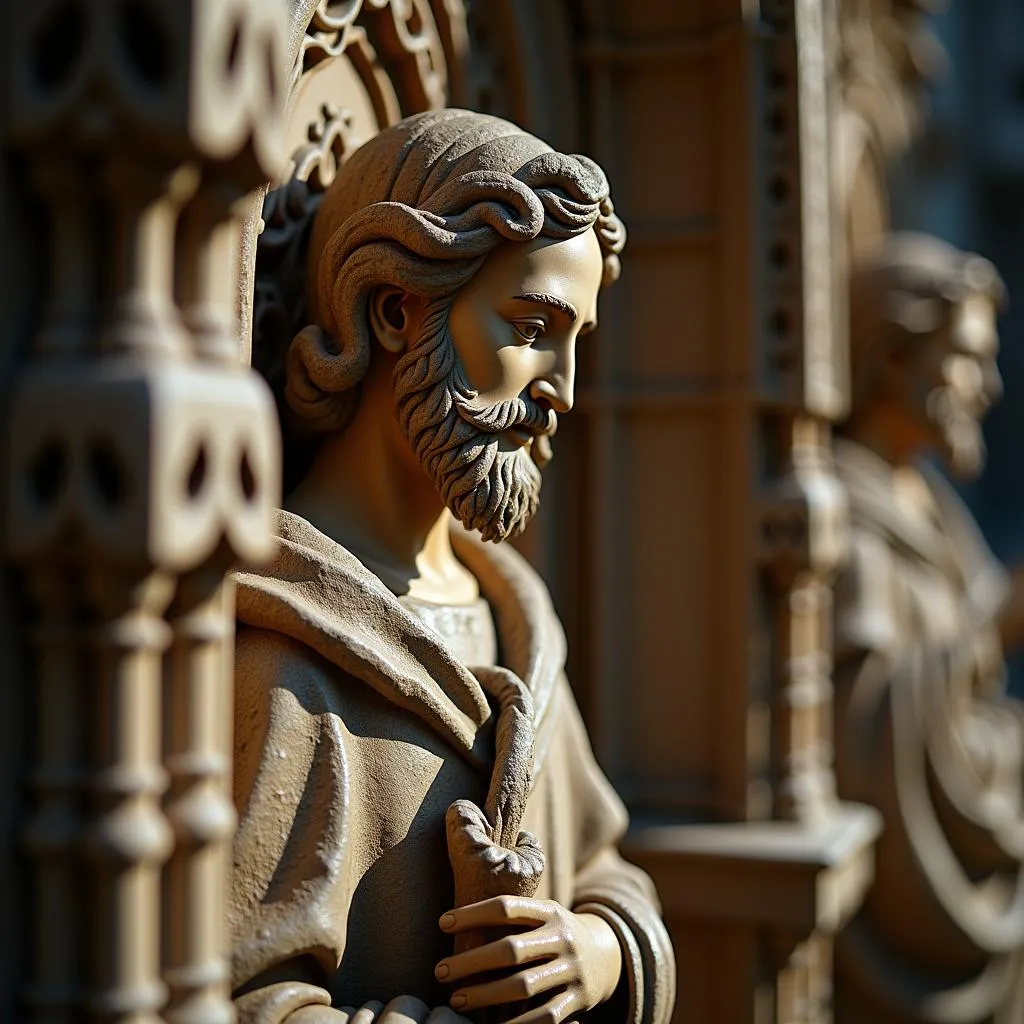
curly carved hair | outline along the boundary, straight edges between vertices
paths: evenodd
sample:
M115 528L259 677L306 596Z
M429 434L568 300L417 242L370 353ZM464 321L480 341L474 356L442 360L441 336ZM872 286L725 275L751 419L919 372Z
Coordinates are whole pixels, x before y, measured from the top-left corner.
M505 241L526 242L541 236L562 240L594 228L604 254L604 285L616 280L626 232L611 203L606 175L586 156L561 154L512 123L487 115L454 108L414 115L384 130L355 152L340 171L323 200L313 227L308 258L309 308L315 325L302 330L289 344L284 398L291 426L308 435L343 431L357 409L360 382L369 368L372 338L367 313L371 294L380 285L393 285L432 301L455 295L478 272L489 253Z

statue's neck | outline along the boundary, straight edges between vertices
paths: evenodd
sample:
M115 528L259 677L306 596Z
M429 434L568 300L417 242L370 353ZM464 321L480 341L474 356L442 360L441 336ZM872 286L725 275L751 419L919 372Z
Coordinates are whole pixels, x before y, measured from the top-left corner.
M449 537L450 515L431 480L408 447L389 408L374 415L369 403L362 403L356 417L343 433L324 440L306 477L286 499L285 506L359 557L394 593L438 604L468 604L479 596L476 579L455 557Z

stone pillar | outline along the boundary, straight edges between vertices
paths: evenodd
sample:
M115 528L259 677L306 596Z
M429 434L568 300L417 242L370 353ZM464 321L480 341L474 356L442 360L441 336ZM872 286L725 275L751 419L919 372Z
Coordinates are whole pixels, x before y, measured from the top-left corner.
M22 844L28 861L25 933L31 936L15 1012L30 1021L204 1024L231 1020L222 913L233 813L228 792L233 604L224 576L230 565L270 555L272 511L278 502L279 444L272 400L261 380L237 361L237 246L243 197L279 170L287 69L285 10L273 0L239 3L187 0L118 5L40 1L7 12L10 45L8 145L18 152L17 185L38 204L40 241L50 269L39 294L37 324L15 377L8 415L7 549L29 598L28 629L35 649L23 680L30 788Z

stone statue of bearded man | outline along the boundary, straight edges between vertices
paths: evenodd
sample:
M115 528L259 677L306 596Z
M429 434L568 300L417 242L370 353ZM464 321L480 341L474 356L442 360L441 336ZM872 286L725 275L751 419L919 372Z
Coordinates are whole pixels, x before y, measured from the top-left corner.
M541 580L502 540L520 533L536 509L557 417L572 408L576 339L596 326L598 291L617 277L625 234L600 167L585 157L562 155L507 121L457 109L414 116L380 133L349 158L322 202L309 241L309 324L282 351L254 353L278 394L286 443L286 508L280 513L278 557L266 570L239 574L235 786L239 819L230 907L235 998L241 1020L292 1024L458 1020L464 1014L499 1021L560 1023L571 1019L666 1024L674 1003L674 961L651 882L615 850L628 822L623 807L596 764L564 673L565 639Z

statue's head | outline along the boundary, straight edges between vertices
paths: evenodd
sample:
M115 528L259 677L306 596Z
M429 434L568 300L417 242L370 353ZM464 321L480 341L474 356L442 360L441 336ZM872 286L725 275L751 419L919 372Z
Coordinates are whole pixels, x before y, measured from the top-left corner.
M293 339L286 355L284 404L288 428L314 445L323 437L344 432L387 386L387 410L416 458L456 518L496 541L520 532L538 506L541 467L550 457L556 417L573 405L575 340L595 325L599 290L617 278L625 228L614 213L604 172L587 157L561 154L509 122L465 110L446 110L413 116L380 133L351 156L331 185L316 216L310 241L308 302L312 323Z
M850 426L869 422L890 434L889 443L905 453L937 451L956 475L967 479L981 471L985 453L980 422L988 408L1001 397L1002 385L996 362L998 347L996 318L1005 301L1005 286L991 262L925 234L892 234L853 268L850 281L850 338L853 392Z

